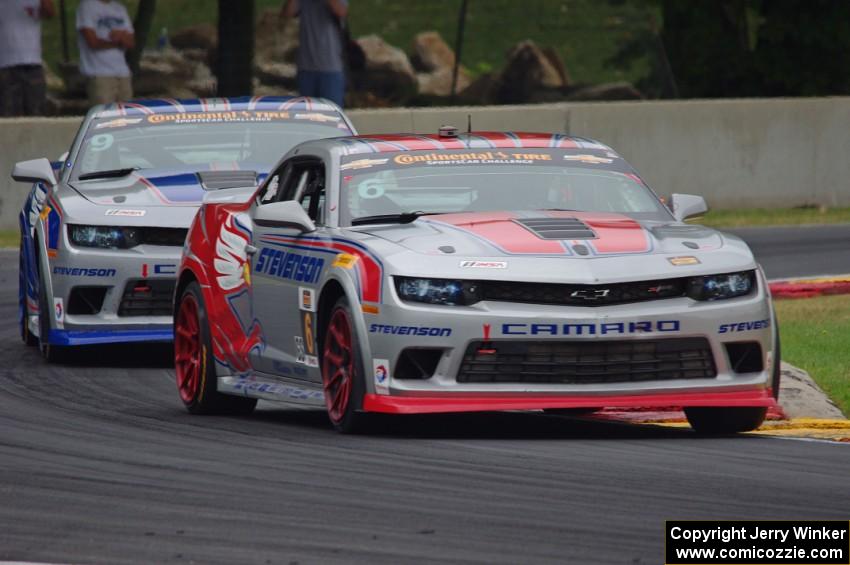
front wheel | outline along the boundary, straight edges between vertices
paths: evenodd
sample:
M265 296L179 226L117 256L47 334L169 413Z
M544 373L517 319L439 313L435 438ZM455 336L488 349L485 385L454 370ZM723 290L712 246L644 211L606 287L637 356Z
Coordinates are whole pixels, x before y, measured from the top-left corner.
M774 345L772 365L771 391L775 401L779 399L781 375L781 346L779 333L777 328L776 340Z
M54 345L49 342L49 334L51 325L50 321L56 311L49 303L45 280L41 270L39 270L39 313L38 317L39 331L39 347L43 357L49 363L57 363L62 361L65 357L66 347Z
M723 435L756 430L764 422L768 409L764 407L691 407L684 410L687 419L692 428L698 433L714 435Z
M367 415L361 412L365 384L363 378L359 353L355 338L352 313L347 300L343 297L337 301L332 310L323 341L322 358L322 376L324 393L328 415L331 422L338 431L345 433L356 433L364 430Z
M180 397L187 410L194 414L247 414L253 411L257 403L256 399L227 395L218 392L208 321L200 287L197 282L191 282L181 295L175 320L174 343L176 380Z
M25 268L23 236L22 238L19 255L19 328L22 341L28 346L34 346L38 345L38 338L30 332L29 325L29 315L27 285L27 277Z

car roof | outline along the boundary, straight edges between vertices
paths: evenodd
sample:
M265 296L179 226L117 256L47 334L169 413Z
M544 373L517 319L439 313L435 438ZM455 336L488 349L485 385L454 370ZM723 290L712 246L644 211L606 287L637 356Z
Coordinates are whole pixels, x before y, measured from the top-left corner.
M396 134L351 136L307 142L304 144L320 143L330 149L336 149L344 155L353 155L373 153L392 153L410 151L431 151L473 149L479 150L496 149L544 148L579 149L593 149L614 152L610 147L592 139L555 133L509 132L482 131L474 132L458 133L454 136L435 134Z
M339 107L325 99L300 96L247 96L243 97L182 99L142 99L108 104L93 108L90 114L90 118L106 118L167 113L190 113L236 111L301 111L342 113Z

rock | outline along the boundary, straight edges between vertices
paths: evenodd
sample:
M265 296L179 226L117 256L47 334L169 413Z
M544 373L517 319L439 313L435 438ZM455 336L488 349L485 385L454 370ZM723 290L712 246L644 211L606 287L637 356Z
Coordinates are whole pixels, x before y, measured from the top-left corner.
M48 111L50 115L73 116L82 116L86 114L90 106L87 98L55 98L48 94Z
M451 95L452 76L455 62L455 53L442 38L438 32L430 31L418 34L413 41L411 63L418 72L417 76L418 90L421 95L428 96L446 97ZM461 65L458 70L456 93L460 93L470 85L471 81L468 71Z
M188 60L202 63L207 64L209 63L209 56L212 51L210 50L198 48L188 48L180 50L181 55Z
M47 90L49 92L60 94L66 91L65 81L50 69L46 62L42 62L45 78Z
M294 63L298 44L298 24L296 20L280 20L279 15L279 9L272 8L262 12L258 18L255 29L255 58L279 62L285 62Z
M416 92L418 83L412 66L404 51L387 43L377 35L368 35L357 40L364 52L366 60L364 72L352 73L351 81L355 90L364 90L370 92L380 99L385 99L397 102L403 102Z
M206 51L212 49L216 49L218 45L218 31L215 25L208 23L202 23L183 28L171 34L169 38L171 46L178 49L201 49Z
M453 68L445 68L429 73L417 73L418 90L421 95L432 96L446 97L451 95L451 89ZM459 67L455 94L459 94L471 85L471 80L465 70Z
M274 62L272 61L255 59L254 72L254 76L257 77L262 84L277 86L283 86L289 89L294 89L296 86L296 66L290 63Z
M295 90L280 86L268 85L255 82L254 85L253 92L254 96L289 96L298 94Z
M570 93L567 99L571 101L601 101L624 100L636 100L643 99L642 95L634 86L627 82L617 82L588 86L579 88Z
M349 91L346 95L346 108L385 108L392 107L393 103L389 100L377 97L376 95L370 92L360 91Z
M428 73L447 68L452 68L455 63L455 53L443 39L439 33L435 31L428 31L417 34L413 41L412 50L411 63L417 71Z
M543 54L558 74L564 88L569 88L572 82L563 60L557 50L550 46L545 46L542 50Z
M785 414L790 418L809 418L846 419L841 411L818 386L805 371L782 361L781 368L781 376L779 402Z
M565 70L559 69L557 63L553 63L547 55L531 39L519 43L511 49L507 56L507 62L499 77L499 83L496 93L497 103L522 103L531 99L533 93L548 90L561 91L567 86L565 82L566 74Z
M494 101L496 89L498 85L498 78L491 73L485 73L480 75L462 92L461 99L463 103L475 105L481 105L492 104Z
M189 60L178 51L173 49L166 49L162 51L145 52L140 62L140 69L138 74L134 76L134 95L140 97L151 96L155 94L160 95L164 93L179 92L184 95L188 90L188 84L200 76L201 80L209 74L209 69L203 70L206 66L201 63Z
M215 96L217 89L217 79L208 66L202 63L196 63L192 79L186 85L187 89L194 93L196 96L205 97Z

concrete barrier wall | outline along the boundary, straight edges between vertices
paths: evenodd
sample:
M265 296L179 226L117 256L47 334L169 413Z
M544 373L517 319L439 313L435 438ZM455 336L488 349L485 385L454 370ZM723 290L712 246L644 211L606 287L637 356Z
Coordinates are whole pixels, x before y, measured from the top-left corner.
M703 195L714 208L755 207L785 207L812 204L850 207L850 98L648 102L584 103L521 106L354 110L349 114L362 133L435 132L441 124L451 124L465 130L469 114L475 130L499 130L561 132L594 138L610 145L631 162L660 194L679 192ZM68 149L81 118L0 119L0 230L17 227L17 214L28 187L12 182L8 176L15 161L45 156L54 159Z

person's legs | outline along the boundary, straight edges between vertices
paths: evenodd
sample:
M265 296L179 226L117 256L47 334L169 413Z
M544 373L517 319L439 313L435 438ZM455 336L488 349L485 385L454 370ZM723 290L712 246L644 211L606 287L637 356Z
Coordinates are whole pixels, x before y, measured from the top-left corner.
M11 69L7 68L2 68L0 71L0 117L7 117L11 116L12 100L12 86Z
M24 86L21 75L17 67L8 67L10 68L0 69L0 116L10 117L23 115L23 106Z
M305 96L319 96L319 88L320 84L319 75L322 74L315 71L303 70L298 70L297 75L297 88L300 95Z
M89 77L87 85L89 101L90 105L105 104L114 102L118 100L120 78L116 77L98 76Z
M318 96L325 98L332 101L342 108L344 106L345 80L345 76L343 72L323 72L321 75Z
M46 93L46 83L43 66L34 66L20 69L22 88L22 110L24 115L32 116L43 115L45 111Z
M117 101L125 101L129 100L133 98L132 81L131 77L119 77L116 79L117 87Z
M110 83L107 77L92 76L87 78L87 91L89 104L93 106L99 104L104 104L111 101Z

